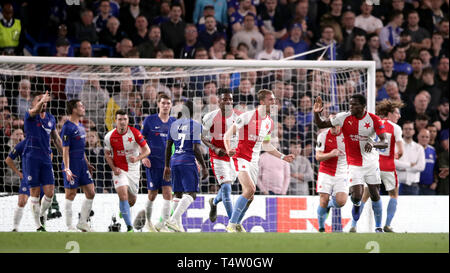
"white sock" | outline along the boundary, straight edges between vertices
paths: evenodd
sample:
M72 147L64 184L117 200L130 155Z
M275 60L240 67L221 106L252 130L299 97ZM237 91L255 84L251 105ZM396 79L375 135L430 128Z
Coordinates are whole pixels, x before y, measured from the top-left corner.
M45 216L46 211L48 210L51 205L53 197L50 197L50 198L44 195L44 196L41 201L40 212L39 216Z
M163 222L164 222L169 219L170 215L170 208L171 200L167 200L163 199L163 204L161 212L161 214Z
M174 197L172 200L173 204L172 202L172 209L173 211L172 216L173 214L176 210L181 200L182 199L178 198ZM181 216L179 219L175 219L175 222L176 220L178 224L180 220L181 222L180 218L181 220ZM170 213L169 214L170 216Z
M30 197L31 207L33 217L35 221L35 223L38 229L40 227L40 223L39 216L40 208L39 197Z
M72 226L73 214L72 209L72 205L73 201L68 199L65 199L65 215L66 225L68 228Z
M191 195L184 194L177 207L173 214L171 219L175 220L175 221L179 222L183 213L185 212L190 205L190 204L194 202L194 201Z
M15 209L14 216L14 229L17 230L23 215L24 207L19 207L19 206Z
M152 209L153 205L153 201L149 200L148 199L145 206L145 210L146 220L150 222L151 222Z
M86 223L90 213L92 207L93 201L93 199L85 199L83 202L81 209L80 216L80 222L84 222Z

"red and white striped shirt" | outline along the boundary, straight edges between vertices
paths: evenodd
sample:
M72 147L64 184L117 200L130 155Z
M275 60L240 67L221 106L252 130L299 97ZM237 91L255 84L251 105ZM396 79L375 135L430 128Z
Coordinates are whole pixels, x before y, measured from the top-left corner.
M129 126L127 130L123 135L119 133L116 128L107 133L104 139L105 145L105 150L112 151L113 157L113 161L115 166L125 171L136 172L140 172L140 161L133 163L129 162L129 158L133 156L137 157L140 152L140 147L147 145L146 141L140 132L140 131L133 127Z
M398 125L386 119L381 120L384 124L386 137L388 141L388 147L385 149L378 149L379 155L380 171L391 172L396 171L395 164L395 154L396 142L402 141L402 130L399 125Z
M335 117L330 119L332 126L341 126L341 130L344 135L347 159L348 166L349 165L366 167L371 165L378 164L379 155L375 148L370 153L366 152L364 147L369 141L373 142L376 135L384 134L384 125L381 120L377 115L367 112L364 115L361 119L358 119L349 112L340 112Z
M345 143L344 137L341 131L339 135L335 135L331 133L331 129L329 128L323 132L318 135L317 140L316 150L324 153L328 153L335 149L339 149L340 151L345 152ZM327 160L320 162L319 172L325 173L332 176L345 176L347 173L347 166L346 155L344 154L339 156L331 158Z
M226 131L234 124L238 117L241 113L237 111L233 111L231 115L227 117L223 116L221 109L217 109L208 113L203 117L203 130L208 132L207 137L213 145L219 148L225 149L223 137ZM209 149L210 158L211 162L215 159L226 161L231 161L228 155L220 157L211 149ZM237 143L237 136L233 136L231 140L231 148L236 147Z
M272 131L274 127L273 120L267 115L263 118L260 117L257 109L248 111L240 115L237 119L235 123L239 133L239 140L237 149L234 158L242 158L250 162L258 163L259 158L263 141Z

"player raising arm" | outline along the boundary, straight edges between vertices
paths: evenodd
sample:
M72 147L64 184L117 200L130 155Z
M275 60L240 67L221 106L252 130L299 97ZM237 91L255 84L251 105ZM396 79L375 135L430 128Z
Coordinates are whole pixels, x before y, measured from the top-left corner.
M47 90L44 94L35 93L32 98L31 109L25 113L24 126L26 138L26 143L24 151L24 172L30 188L30 198L32 211L37 228L37 231L45 231L46 211L51 205L54 194L54 178L51 155L52 153L50 146L50 137L59 151L62 155L62 142L56 130L56 121L52 114L46 112L47 104L50 100L50 96ZM40 204L39 200L41 185L44 192L44 196Z
M277 150L270 142L270 134L274 127L273 121L270 117L271 106L276 105L274 93L271 90L263 89L258 92L258 98L260 105L254 110L248 111L240 115L236 121L226 132L224 136L224 144L227 154L233 158L235 169L238 174L239 181L242 187L242 195L239 196L234 206L232 216L227 227L227 232L234 232L245 231L240 223L248 207L247 205L253 198L256 190L256 186L259 168L258 163L261 150L262 149L268 152L272 155L290 163L294 160L294 155L284 155ZM239 131L239 141L236 149L232 148L231 143L231 138Z
M396 124L401 117L400 110L404 105L403 103L385 99L378 103L376 109L377 114L381 117L385 127L385 131L388 138L388 147L385 149L379 150L380 178L389 194L390 198L387 210L387 214L385 226L382 228L386 232L393 232L393 231L390 225L396 211L398 196L398 181L395 164L395 160L402 156L403 152L402 129ZM368 193L365 189L360 209L360 214L362 211L365 203L369 197ZM349 232L356 232L357 221L352 218L352 227Z
M119 206L121 214L127 226L127 232L133 232L133 227L131 221L130 207L134 206L139 189L140 173L140 162L150 154L150 149L141 133L136 128L129 126L129 119L126 111L119 109L115 115L116 128L107 133L105 137L105 159L113 171L113 180L114 186L118 194L120 202Z
M340 126L344 137L348 168L348 177L350 184L350 189L351 201L355 205L351 212L355 220L359 219L361 201L364 189L364 184L368 185L369 192L375 217L376 227L376 232L383 232L381 227L382 215L382 205L379 192L381 181L380 176L378 152L372 148L385 149L388 145L384 129L384 125L379 117L366 111L366 98L360 94L353 94L350 99L350 111L339 113L334 117L322 119L320 114L323 110L323 103L321 97L317 97L313 108L314 116L314 121L319 128L327 128L338 125ZM375 142L374 139L378 134L379 142Z
M340 126L335 126L320 133L317 138L316 155L316 160L320 162L317 183L317 191L320 196L320 204L317 211L318 215L319 232L325 232L325 222L330 208L339 208L345 205L348 195L348 183L346 175L347 171L347 165L345 153L345 147L344 138ZM330 200L331 194L335 195Z
M233 97L230 89L223 89L219 94L219 109L218 109L206 114L203 118L203 124L202 141L209 149L210 160L212 169L220 188L215 198L209 199L210 209L209 218L211 222L215 222L217 218L217 204L221 201L223 201L228 217L231 218L232 212L231 187L232 183L236 180L237 176L232 165L232 161L226 152L223 140L225 131L236 121L238 115L233 109ZM237 138L233 138L232 147L236 147Z
M206 179L208 175L207 167L202 155L200 146L202 127L200 124L190 118L193 117L193 102L189 100L184 103L183 111L178 114L178 119L172 125L170 129L166 146L165 157L164 180L169 181L171 178L174 195L181 199L172 216L166 223L167 227L177 232L183 232L183 228L180 222L181 217L190 205L196 198L196 194L199 190L199 175L197 166L195 160L197 159L201 167L202 176L202 180ZM171 149L173 144L175 144L175 151L172 156Z
M81 118L85 116L85 108L82 102L77 100L70 100L67 104L67 113L70 117L64 124L61 131L61 136L63 143L63 161L62 165L65 193L65 208L66 224L69 231L76 231L72 224L72 204L77 193L78 188L82 189L85 195L81 208L80 217L77 228L84 232L88 232L92 231L87 221L90 214L95 193L94 182L92 178L92 173L95 169L88 161L85 152L86 132L84 127L81 122Z

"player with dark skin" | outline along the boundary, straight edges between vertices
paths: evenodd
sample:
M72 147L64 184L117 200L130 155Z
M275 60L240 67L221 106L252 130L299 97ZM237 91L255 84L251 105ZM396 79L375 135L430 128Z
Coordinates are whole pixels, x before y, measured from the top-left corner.
M323 110L323 104L322 100L320 96L317 96L313 107L314 117L314 121L320 129L324 128L328 128L333 126L329 118L323 119L320 114ZM362 104L358 99L352 97L349 102L349 109L350 113L358 119L362 119L366 113L366 105ZM364 148L366 153L370 153L373 148L384 149L388 147L387 136L383 133L378 136L380 141L375 143L371 142L367 142ZM354 204L360 202L362 198L364 190L364 185L355 185L350 187L350 191L351 199ZM369 194L372 201L378 201L380 198L379 192L380 188L380 184L374 185L368 184Z

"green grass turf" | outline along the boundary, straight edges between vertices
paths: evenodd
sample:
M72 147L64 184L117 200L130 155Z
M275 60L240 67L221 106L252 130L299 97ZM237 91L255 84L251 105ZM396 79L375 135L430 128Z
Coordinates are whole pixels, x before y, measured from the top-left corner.
M323 234L315 233L246 233L231 234L227 233L143 233L139 232L131 233L42 233L26 232L22 233L6 232L0 232L0 253L29 253L68 252L72 250L67 243L74 240L78 243L80 252L85 253L367 253L375 249L370 246L378 244L380 253L449 253L449 233L386 233L382 234L370 233L327 233ZM377 243L369 243L373 241Z

